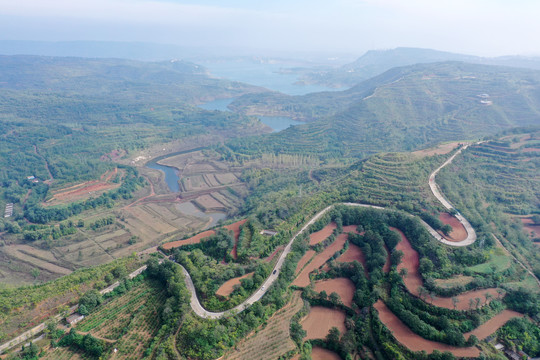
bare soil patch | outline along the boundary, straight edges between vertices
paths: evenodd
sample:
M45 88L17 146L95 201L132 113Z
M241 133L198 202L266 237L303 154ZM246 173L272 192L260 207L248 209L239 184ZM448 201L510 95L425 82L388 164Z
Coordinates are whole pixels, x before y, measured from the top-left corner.
M365 257L362 251L358 246L351 243L350 242L348 249L339 257L337 259L338 262L349 262L356 261L361 262L365 269L366 266Z
M533 238L540 237L540 225L535 225L532 220L533 219L526 218L522 218L520 219L523 224L524 229L527 234L531 239Z
M295 273L298 274L300 270L304 267L313 256L316 252L313 250L308 250L299 261L297 265L297 267Z
M467 238L467 231L458 219L451 215L447 213L441 213L439 218L443 223L451 226L452 230L448 236L445 236L445 238L451 241L461 241Z
M312 360L341 360L341 357L335 353L329 350L319 347L313 347L311 356Z
M301 324L306 333L304 340L315 339L324 339L332 327L337 327L342 334L346 332L345 323L345 313L339 310L316 306L311 308L309 313L306 318L302 320Z
M254 272L250 272L242 276L234 278L231 279L222 284L218 290L216 291L216 295L221 295L219 296L227 297L233 292L234 288L235 285L239 285L241 284L241 280L253 276Z
M475 335L479 340L483 340L495 332L508 321L513 318L518 317L523 317L523 314L510 310L504 310L474 330L470 332L463 334L467 340L471 335Z
M168 250L177 247L189 244L195 244L199 243L202 239L210 236L216 234L215 230L207 230L187 239L170 242L162 245L163 249ZM240 226L248 220L246 218L235 223L225 226L225 228L234 232L236 242L240 233Z
M391 228L393 231L397 231L401 235L401 240L396 247L396 249L403 251L404 255L401 262L397 268L398 273L403 268L407 269L407 274L404 280L405 285L410 293L420 298L419 288L423 285L423 280L418 272L419 260L418 254L412 247L410 243L403 233L399 229ZM456 309L461 310L467 310L471 308L470 301L471 299L476 301L476 298L481 298L479 305L483 305L487 303L485 295L488 292L491 296L490 300L497 298L498 294L496 288L491 288L489 289L485 289L470 291L456 296L457 301ZM452 298L434 297L436 298L426 297L425 300L429 300L430 303L436 306L450 309L454 309ZM475 303L472 307L476 307Z
M438 350L442 352L449 351L457 357L478 357L481 353L476 347L460 348L428 340L421 337L413 332L396 316L388 308L380 299L373 305L379 314L379 318L384 325L392 332L397 341L413 351L425 351L431 354L434 350Z
M294 285L302 287L308 286L310 282L309 275L313 270L317 269L325 263L339 250L343 247L349 235L342 233L336 239L336 240L320 253L303 269L299 275L292 284Z
M49 206L64 204L79 200L83 200L93 196L98 196L105 192L116 188L120 186L120 183L109 183L110 180L117 176L118 172L117 168L106 172L100 176L100 180L89 181L70 186L65 188L52 191L52 197L42 205Z
M238 241L240 234L240 227L248 220L246 219L239 221L229 225L225 226L226 229L233 231L235 240L233 249L231 253L234 259L237 259L237 247Z
M207 230L187 239L170 242L162 245L163 249L167 250L189 244L195 244L199 243L202 239L210 236L215 234L215 230Z
M346 278L333 278L335 279L330 279L316 282L314 289L317 292L325 291L329 296L332 292L336 292L339 296L344 305L351 307L352 305L353 296L355 291L355 287L353 283L350 279Z
M414 155L421 157L446 154L450 152L458 146L458 145L463 142L450 142L452 143L441 144L433 148L426 149L413 152Z
M324 227L324 228L318 231L311 234L310 235L310 240L309 245L315 245L323 241L330 236L337 227L337 225L333 222Z

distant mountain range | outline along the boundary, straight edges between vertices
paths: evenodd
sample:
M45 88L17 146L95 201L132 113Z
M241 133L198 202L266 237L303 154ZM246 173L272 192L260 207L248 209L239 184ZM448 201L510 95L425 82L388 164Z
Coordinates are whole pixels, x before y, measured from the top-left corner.
M18 55L10 56L0 55L0 89L45 91L66 94L73 94L103 98L105 96L110 100L144 102L156 104L163 103L169 104L173 101L195 104L220 98L237 96L251 92L267 91L255 86L223 79L214 79L209 77L206 69L199 65L180 60L175 60L156 62L145 62L132 60Z
M428 49L410 48L401 47L389 50L375 50L369 51L355 61L337 68L318 69L317 71L306 72L301 78L301 81L308 84L315 84L333 87L350 87L384 72L395 67L404 66L422 63L429 63L449 61L458 61L478 64L508 66L521 68L540 69L540 57L509 56L490 58L459 54Z

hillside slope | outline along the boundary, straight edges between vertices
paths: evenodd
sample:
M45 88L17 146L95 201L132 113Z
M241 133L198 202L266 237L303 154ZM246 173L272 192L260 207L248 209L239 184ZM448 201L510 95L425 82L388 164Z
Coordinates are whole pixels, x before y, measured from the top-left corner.
M251 114L272 112L311 122L305 125L297 126L276 134L269 135L253 145L248 138L232 144L233 150L253 153L255 149L278 152L335 153L347 156L363 156L380 151L410 150L442 141L456 140L486 136L511 127L538 125L540 118L540 71L489 66L453 62L446 63L423 64L393 69L344 92L310 94L300 97L273 96L268 94L246 96L233 103L235 110Z

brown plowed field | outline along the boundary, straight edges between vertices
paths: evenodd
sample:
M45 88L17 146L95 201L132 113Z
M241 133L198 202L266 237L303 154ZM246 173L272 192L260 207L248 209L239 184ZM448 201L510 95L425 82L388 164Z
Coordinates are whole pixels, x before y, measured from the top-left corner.
M451 241L461 241L467 239L467 231L458 219L451 215L447 213L441 213L438 218L445 224L450 225L453 229L448 236L445 236L445 238Z
M247 219L244 219L229 225L226 225L225 228L229 230L233 231L235 240L233 249L231 253L234 259L237 259L237 245L240 233L240 228L245 222L246 224Z
M352 281L347 278L335 278L326 280L318 281L315 284L314 290L317 292L325 291L329 296L332 292L336 292L339 296L344 305L351 307L354 293L355 291L355 287Z
M540 225L534 225L533 221L531 219L527 218L521 218L523 225L525 231L530 238L540 237Z
M323 241L330 236L333 232L333 230L337 228L337 225L333 222L324 227L324 228L318 231L311 234L310 235L310 240L309 245L315 245Z
M311 356L312 360L341 360L341 357L335 353L329 350L319 347L313 347Z
M399 229L391 228L393 231L397 231L401 235L401 240L396 247L396 249L403 251L404 255L401 262L397 268L398 273L403 268L407 268L407 275L404 280L405 285L410 293L416 296L420 295L418 288L423 285L423 281L418 271L419 259L418 254L412 247L409 241ZM497 298L497 288L490 288L466 292L457 296L458 302L456 308L458 310L466 310L470 309L469 300L479 298L482 300L480 304L482 305L486 303L485 294L488 293L492 296L492 299ZM434 300L429 302L436 306L450 309L454 309L452 298L436 297ZM427 299L430 300L429 296Z
M492 334L496 331L508 321L513 318L518 317L523 317L523 314L510 310L504 310L474 330L470 332L463 334L467 340L471 335L475 335L479 340L483 340Z
M251 272L239 277L233 278L227 281L223 284L220 287L216 292L216 295L221 295L219 296L227 297L233 292L235 284L236 285L240 285L242 279L244 279L250 277L255 273Z
M318 306L315 306L311 308L309 313L306 318L302 320L301 324L306 333L304 340L315 339L324 339L332 327L337 327L342 334L346 332L345 323L345 314L341 311Z
M343 231L341 231L345 234L350 233L350 232L358 234L357 229L358 226L356 225L346 225L348 226L343 226Z
M478 357L481 353L476 347L460 348L428 340L421 337L410 330L398 317L393 314L381 300L378 300L374 306L379 314L379 318L384 325L392 332L397 341L413 351L421 351L423 350L431 354L434 350L438 350L442 352L449 351L457 357Z
M175 241L163 244L163 249L168 250L177 247L189 244L195 244L199 243L202 239L210 236L216 234L215 230L207 230L196 235L188 239ZM225 228L234 232L235 240L236 242L240 233L239 229L241 225L245 223L248 219L244 219L232 224L224 226Z
M188 244L195 244L199 243L202 239L210 236L215 234L215 230L208 230L203 232L202 232L190 238L184 240L180 240L172 242L167 243L163 245L163 249L167 250Z
M349 246L346 252L336 259L337 262L351 262L356 260L362 264L364 269L364 274L365 274L367 278L369 278L369 274L367 270L365 257L360 247L357 246L349 242Z
M422 157L429 156L446 154L450 152L457 147L460 142L451 142L453 143L442 144L437 146L433 148L426 149L413 152L412 154Z
M357 246L351 243L350 242L348 249L339 257L337 259L338 262L351 262L357 260L355 261L361 262L365 269L366 266L365 259L365 257L361 249Z
M313 256L316 252L313 250L308 250L299 261L297 265L297 267L295 273L298 274L299 272L304 266Z
M96 196L100 195L104 192L119 187L120 183L116 184L112 183L112 184L101 182L95 181L80 184L76 189L64 191L59 192L53 195L51 199L44 203L44 205L49 206L63 204L87 198L91 196Z
M336 240L314 258L301 272L298 276L293 283L293 285L304 287L309 285L310 283L309 275L313 270L317 269L325 263L339 250L343 247L348 237L347 233L341 233L336 239Z

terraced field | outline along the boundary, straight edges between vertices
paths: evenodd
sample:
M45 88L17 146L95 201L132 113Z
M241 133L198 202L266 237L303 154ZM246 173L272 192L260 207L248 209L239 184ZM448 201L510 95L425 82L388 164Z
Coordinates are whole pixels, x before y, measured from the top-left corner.
M290 338L289 331L289 325L292 318L303 306L303 301L300 296L300 292L296 291L293 295L291 301L268 320L266 326L258 329L243 340L237 345L235 350L228 353L221 359L226 360L239 360L248 359L259 360L276 359L287 352L296 348L296 346Z

